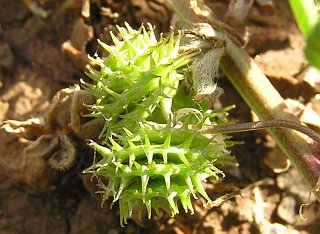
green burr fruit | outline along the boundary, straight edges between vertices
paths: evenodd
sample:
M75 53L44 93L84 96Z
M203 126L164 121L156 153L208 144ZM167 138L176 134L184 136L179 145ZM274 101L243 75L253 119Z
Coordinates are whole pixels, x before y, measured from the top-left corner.
M99 69L90 68L87 74L94 80L94 84L84 83L85 87L96 97L96 103L91 106L92 110L90 117L103 117L105 121L105 127L101 134L102 140L101 145L91 141L91 145L102 158L85 171L105 180L98 180L103 203L111 197L112 203L119 202L121 225L125 224L137 206L139 215L145 208L150 219L152 210L157 211L164 206L169 207L173 216L179 213L179 204L187 212L193 213L192 198L197 198L198 193L209 202L211 201L204 188L204 184L210 177L218 180L224 176L223 172L217 167L223 164L236 165L227 148L233 144L226 136L219 134L201 134L200 129L204 126L210 124L219 124L225 120L218 118L225 113L225 109L212 111L207 103L198 103L194 100L194 96L184 83L184 72L199 54L196 50L180 52L179 45L183 33L175 34L171 31L168 36L162 36L157 41L152 27L148 24L148 31L143 25L136 31L126 23L125 27L117 27L123 39L119 40L112 34L114 46L107 45L99 41L100 45L110 54L107 58L91 58L94 63L98 65Z

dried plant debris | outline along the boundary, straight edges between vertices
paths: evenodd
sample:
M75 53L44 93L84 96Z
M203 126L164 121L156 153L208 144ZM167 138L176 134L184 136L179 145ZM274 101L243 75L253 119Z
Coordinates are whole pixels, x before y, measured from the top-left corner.
M94 118L92 119L84 117L85 114L89 114L90 110L85 106L92 104L96 102L95 98L86 90L78 90L74 94L71 105L71 119L70 123L73 131L76 135L82 139L95 139L102 128L105 122L103 118Z
M84 70L85 66L89 63L89 60L87 56L86 47L87 43L91 41L93 38L94 34L93 27L88 25L83 22L85 21L81 18L80 17L75 24L72 32L71 39L63 43L62 47L62 51L66 53L70 58L74 66L80 69Z
M217 85L219 62L221 58L224 53L224 43L223 36L216 32L209 24L204 23L200 23L192 25L192 29L184 29L185 35L181 42L180 50L192 50L199 51L200 54L195 60L186 72L186 79L187 83L190 88L194 89L195 93L194 99L197 101L210 100L210 101L218 99L221 94L223 94L223 90L219 87Z
M84 118L83 115L88 113L86 106L95 102L94 98L87 91L81 90L79 86L74 86L74 87L63 89L57 93L47 111L43 117L31 119L24 121L7 120L2 123L2 127L6 132L15 134L18 136L31 141L28 147L25 148L25 154L31 157L42 157L46 159L48 164L53 168L59 170L64 170L70 168L73 164L76 158L75 138L78 137L82 139L94 139L101 130L104 122L99 118L95 119Z
M64 170L73 165L76 158L75 146L72 142L70 138L65 135L42 135L35 141L27 147L25 148L24 152L28 155L35 157L48 157L48 164L53 168L59 170Z
M1 126L6 132L15 134L16 135L27 140L28 140L32 141L37 139L37 137L41 135L46 133L46 128L44 123L42 119L37 118L33 118L25 121L7 120L2 123Z

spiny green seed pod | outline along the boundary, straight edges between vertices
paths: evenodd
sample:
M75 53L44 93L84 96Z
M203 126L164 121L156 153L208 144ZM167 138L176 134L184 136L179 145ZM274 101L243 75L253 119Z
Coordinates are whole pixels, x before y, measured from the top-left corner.
M138 31L132 29L127 23L126 28L117 27L124 41L120 41L111 33L114 44L114 46L109 46L99 40L99 44L109 53L108 59L94 58L90 59L100 67L100 71L90 68L87 75L95 81L95 85L85 83L85 86L97 97L97 103L92 107L94 111L90 116L97 117L103 117L107 120L105 128L107 132L106 136L109 137L112 132L116 132L123 127L132 128L127 124L131 125L144 120L159 106L166 120L171 115L171 103L172 99L176 93L180 80L183 79L181 68L190 62L191 58L197 53L179 53L179 42L181 38L181 34L176 36L172 31L167 37L161 36L158 42L150 24L148 32L143 25Z
M150 25L147 31L143 25L137 32L127 24L125 28L117 27L123 39L119 40L111 33L115 46L109 46L103 43L99 42L105 50L110 53L106 60L98 57L91 60L99 66L99 70L89 69L88 76L95 80L94 84L85 83L86 88L96 97L97 101L92 107L91 117L104 117L106 121L102 134L104 138L102 145L92 142L91 146L103 157L84 172L100 177L105 177L108 182L99 182L102 204L110 197L114 197L112 204L118 201L120 208L120 222L122 226L132 214L134 207L138 207L138 215L145 208L150 219L152 210L158 211L163 206L169 207L173 216L179 212L178 207L180 203L186 212L193 211L191 197L195 198L200 193L209 203L210 199L202 186L209 177L217 179L223 177L224 173L215 166L234 163L227 148L231 143L221 134L203 134L198 130L205 125L220 122L218 115L226 111L209 111L206 103L197 104L192 95L183 84L184 71L199 52L180 52L179 45L182 34L175 35L172 31L166 38L162 36L157 40Z
M87 170L97 176L108 177L108 185L100 184L103 198L103 202L111 196L113 199L113 203L119 201L120 211L121 225L127 222L127 218L131 216L134 207L138 206L138 214L141 214L141 210L146 207L149 219L153 208L156 212L163 206L169 206L173 216L179 213L178 205L179 200L186 213L189 209L193 214L193 207L191 201L191 195L195 198L197 193L201 194L209 203L210 199L205 191L203 184L207 178L212 177L218 180L220 176L224 176L223 172L218 169L214 164L220 164L226 161L232 161L226 148L225 138L221 135L209 136L200 134L197 128L190 129L187 124L182 126L177 127L156 125L148 125L147 123L142 125L139 132L134 134L127 130L127 136L120 140L121 145L110 137L111 147L105 147L92 142L91 144L103 158Z

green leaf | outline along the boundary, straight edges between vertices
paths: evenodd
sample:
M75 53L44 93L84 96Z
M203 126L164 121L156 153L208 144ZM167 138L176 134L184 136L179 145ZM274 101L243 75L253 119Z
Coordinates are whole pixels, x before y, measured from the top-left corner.
M306 57L310 64L320 70L320 21L318 21L318 22L311 33L310 34L307 39L307 44L305 50Z
M290 0L290 5L294 15L299 28L306 38L312 31L312 30L318 19L318 15L316 6L314 2L314 0Z

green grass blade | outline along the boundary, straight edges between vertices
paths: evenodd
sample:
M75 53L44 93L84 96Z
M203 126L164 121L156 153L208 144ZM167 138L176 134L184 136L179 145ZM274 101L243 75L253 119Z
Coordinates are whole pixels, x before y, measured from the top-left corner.
M294 15L297 23L300 30L306 38L311 32L318 19L318 15L316 6L314 2L314 0L289 0L290 5Z
M311 33L310 34L307 39L307 44L305 49L305 53L306 57L310 64L320 70L320 21L318 21L318 22Z

